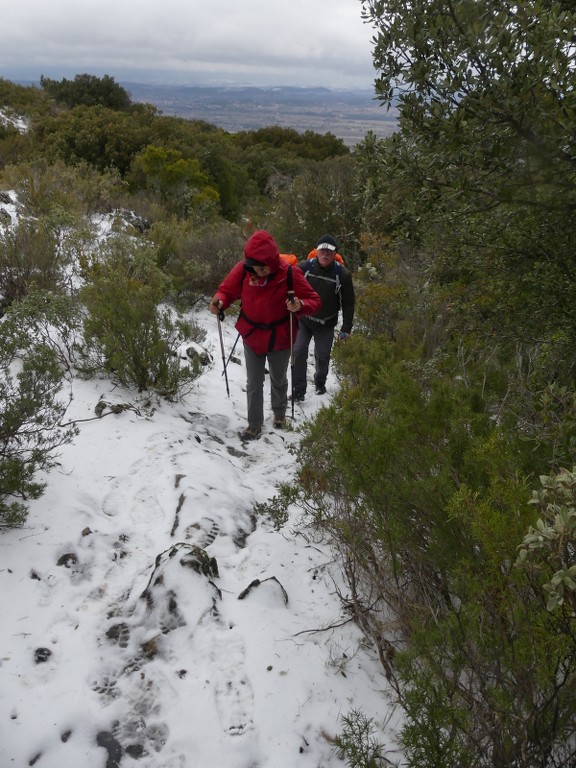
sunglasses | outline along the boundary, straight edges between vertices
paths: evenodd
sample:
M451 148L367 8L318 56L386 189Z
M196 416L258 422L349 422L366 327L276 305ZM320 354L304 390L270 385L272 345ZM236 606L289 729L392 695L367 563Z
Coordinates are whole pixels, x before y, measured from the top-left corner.
M252 274L255 274L255 268L263 268L267 266L264 264L260 264L256 267L251 265L244 265L244 269Z

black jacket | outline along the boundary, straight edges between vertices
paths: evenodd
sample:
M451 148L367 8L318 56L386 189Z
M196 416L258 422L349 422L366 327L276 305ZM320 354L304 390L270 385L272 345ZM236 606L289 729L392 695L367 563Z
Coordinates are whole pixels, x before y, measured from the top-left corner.
M322 300L322 307L316 314L304 320L309 326L320 320L324 326L335 327L338 321L339 312L342 311L342 323L341 330L346 333L351 333L354 318L355 298L352 276L349 270L341 264L335 261L327 268L322 268L316 258L298 262L298 267L304 272L312 287L320 296Z

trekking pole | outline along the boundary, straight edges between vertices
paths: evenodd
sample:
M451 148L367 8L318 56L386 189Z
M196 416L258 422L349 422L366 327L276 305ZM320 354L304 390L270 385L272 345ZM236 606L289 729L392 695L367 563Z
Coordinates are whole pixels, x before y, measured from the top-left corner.
M225 377L227 396L230 397L230 393L228 380L226 368L226 361L224 349L224 346L221 323L225 316L223 310L219 310L217 314L217 318L218 328L221 350L223 365L223 373Z
M240 337L240 333L238 333L238 334L235 341L230 353L229 353L222 375L224 375L230 361L232 357L237 344Z
M293 332L293 313L290 311L290 354L291 376L291 412L292 420L294 420L294 355ZM288 298L290 303L294 303L295 295L294 291L288 291Z

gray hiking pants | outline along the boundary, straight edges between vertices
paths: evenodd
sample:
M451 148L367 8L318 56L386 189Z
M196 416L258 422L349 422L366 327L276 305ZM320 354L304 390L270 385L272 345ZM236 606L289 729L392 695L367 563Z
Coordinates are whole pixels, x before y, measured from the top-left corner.
M317 388L325 385L329 369L330 358L334 339L334 325L323 325L312 320L304 320L300 319L294 350L294 394L299 395L305 395L307 387L307 367L308 353L310 342L314 338L314 350L315 366L314 383Z
M264 421L264 384L266 363L268 363L271 389L271 406L275 418L280 419L284 418L287 406L287 397L288 385L287 370L290 359L290 349L275 351L261 355L255 353L244 343L244 353L247 376L247 414L249 427L261 428Z

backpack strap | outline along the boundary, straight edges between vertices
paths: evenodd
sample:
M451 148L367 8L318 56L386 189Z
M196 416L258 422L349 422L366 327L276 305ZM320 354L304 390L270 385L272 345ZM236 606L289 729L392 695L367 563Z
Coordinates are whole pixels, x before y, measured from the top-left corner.
M313 259L308 259L305 264L302 268L302 270L307 278L308 278L308 274L312 268L317 262L317 258L311 258Z
M336 286L335 289L336 294L339 294L341 289L341 282L340 278L342 267L340 263L335 260L333 263L334 266Z
M340 277L342 268L342 264L334 260L332 265L333 267L332 272L334 276L333 278L324 277L324 276L313 273L317 279L324 280L335 283L335 293L339 295L341 288L341 282ZM307 279L310 280L310 276L309 274L313 268L318 262L317 258L313 258L307 260L303 268L303 271Z

